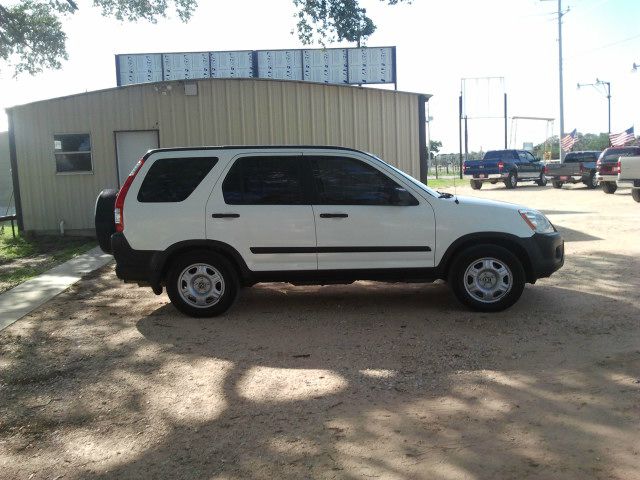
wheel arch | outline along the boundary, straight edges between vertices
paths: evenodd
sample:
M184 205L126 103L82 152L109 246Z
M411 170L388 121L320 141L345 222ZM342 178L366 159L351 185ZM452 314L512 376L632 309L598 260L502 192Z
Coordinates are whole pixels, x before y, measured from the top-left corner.
M174 259L185 253L198 250L203 250L215 252L223 256L229 260L236 269L241 282L244 285L252 284L250 271L241 255L235 248L225 243L213 240L206 240L191 240L179 242L171 246L167 249L161 252L157 252L151 259L151 267L152 275L151 284L153 288L161 291L171 264Z
M498 232L484 232L469 234L461 237L452 243L445 252L440 262L440 269L445 278L449 276L449 271L454 260L462 251L470 247L485 244L498 245L508 250L516 256L521 262L525 273L527 283L535 283L536 277L531 258L517 236L510 234Z

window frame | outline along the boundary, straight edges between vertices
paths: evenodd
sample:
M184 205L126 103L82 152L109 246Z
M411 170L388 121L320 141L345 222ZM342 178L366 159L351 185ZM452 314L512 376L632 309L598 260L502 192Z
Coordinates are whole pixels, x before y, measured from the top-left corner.
M420 205L421 203L417 195L404 185L381 169L377 168L377 166L361 158L353 156L343 153L339 154L321 153L310 153L304 154L305 162L304 161L305 174L308 178L308 183L310 187L312 205L325 206L352 206L375 207L415 207ZM320 203L320 195L318 191L314 176L312 161L315 158L339 158L346 159L361 163L377 172L390 182L403 189L413 200L413 202L405 205L385 204L373 204L343 203L339 204L335 203Z
M225 205L244 206L258 207L261 206L269 207L278 206L294 206L311 205L312 196L309 183L310 172L308 172L307 163L302 152L258 152L254 153L246 152L236 156L229 162L229 166L221 177L220 190ZM225 182L229 177L234 167L245 158L287 158L294 159L296 164L296 172L300 185L300 203L248 203L243 201L242 203L229 203L225 197ZM240 169L241 189L244 176L244 165ZM242 189L242 195L244 196L244 189Z
M54 132L52 135L53 139L53 152L55 175L67 176L70 175L94 175L93 151L94 147L91 132L71 132L59 133ZM90 170L60 171L58 171L58 165L56 155L61 154L70 155L85 154L89 152L91 168ZM56 136L68 136L71 135L84 135L88 136L91 147L89 151L56 151L55 146Z

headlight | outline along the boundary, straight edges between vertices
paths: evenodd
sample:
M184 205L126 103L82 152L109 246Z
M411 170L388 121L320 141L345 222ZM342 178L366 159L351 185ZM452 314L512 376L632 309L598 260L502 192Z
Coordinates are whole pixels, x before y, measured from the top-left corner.
M530 228L534 231L538 233L551 233L555 231L554 227L548 219L541 213L537 211L533 210L519 210L520 215Z

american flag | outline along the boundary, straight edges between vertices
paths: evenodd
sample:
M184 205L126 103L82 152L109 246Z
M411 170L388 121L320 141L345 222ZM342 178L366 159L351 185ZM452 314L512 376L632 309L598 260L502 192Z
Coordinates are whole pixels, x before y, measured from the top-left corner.
M563 151L570 151L572 147L573 147L577 140L576 135L577 137L577 129L575 129L569 134L568 134L562 138L561 142L561 146Z
M633 126L621 133L615 134L609 134L611 145L614 147L619 147L624 146L629 143L635 140L634 128Z

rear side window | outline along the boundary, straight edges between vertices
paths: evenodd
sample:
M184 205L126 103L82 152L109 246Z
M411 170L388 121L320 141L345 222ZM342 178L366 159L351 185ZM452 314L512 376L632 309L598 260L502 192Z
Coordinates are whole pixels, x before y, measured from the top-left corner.
M498 160L507 161L518 160L519 158L518 153L511 150L506 150L502 151L489 151L484 154L483 160L489 160L500 161Z
M211 170L219 159L215 157L190 157L186 158L163 158L155 161L151 166L144 179L137 196L138 201L144 203L156 203L181 202L188 198Z
M304 198L301 177L301 163L299 157L260 156L239 158L232 166L223 183L222 188L225 203L233 205L297 205L307 203Z
M582 159L580 155L575 153L568 153L565 157L565 163L575 163L581 161L581 159Z
M418 201L402 187L382 173L368 164L354 159L341 157L311 157L310 159L317 196L317 203L323 205L383 205L404 206L417 205Z

